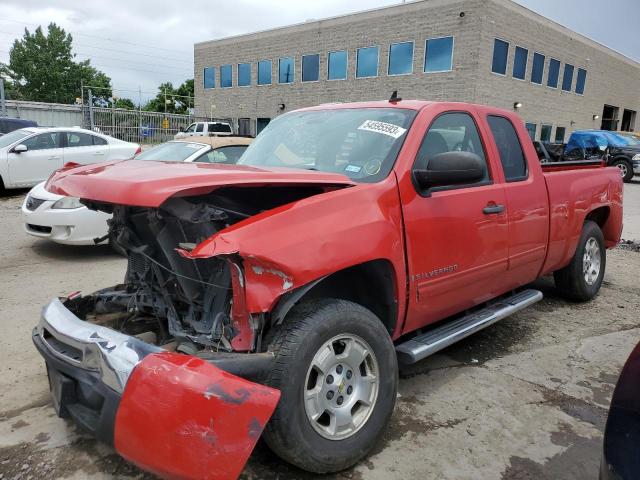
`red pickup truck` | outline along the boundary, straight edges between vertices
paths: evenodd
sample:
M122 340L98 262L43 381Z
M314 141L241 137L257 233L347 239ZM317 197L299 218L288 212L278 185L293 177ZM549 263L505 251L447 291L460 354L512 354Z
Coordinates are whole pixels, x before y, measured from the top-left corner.
M512 112L473 104L396 101L327 105L291 112L276 119L261 133L235 166L135 161L64 168L49 179L47 190L78 198L90 208L112 213L111 236L129 254L125 282L85 296L77 294L47 304L32 339L46 362L55 408L115 447L121 455L145 469L169 478L232 478L239 475L259 436L283 459L311 472L332 472L352 466L371 450L392 416L398 384L398 361L411 364L541 299L542 293L526 286L541 276L553 273L558 290L572 301L586 301L597 295L605 272L606 250L619 242L622 219L622 182L617 169L599 165L541 165L521 119Z

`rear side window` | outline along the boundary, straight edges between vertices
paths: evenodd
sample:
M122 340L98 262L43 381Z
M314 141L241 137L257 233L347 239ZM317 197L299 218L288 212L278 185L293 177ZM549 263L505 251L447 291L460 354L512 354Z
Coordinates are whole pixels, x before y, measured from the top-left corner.
M496 116L488 116L488 122L498 149L505 177L507 181L515 181L527 179L527 166L525 157L515 129L512 123L507 118Z
M77 132L67 132L67 148L93 146L93 135Z
M486 164L486 160L479 134L474 121L469 114L460 112L451 112L439 116L433 123L426 134L419 150L414 167L416 169L427 169L430 159L439 154L454 151L470 152L479 156L484 163L485 175L478 183L485 183L490 179Z
M108 142L104 139L100 137L96 136L93 136L93 144L96 145L107 145Z
M232 133L231 129L229 124L219 123L209 123L208 126L208 132L219 133Z

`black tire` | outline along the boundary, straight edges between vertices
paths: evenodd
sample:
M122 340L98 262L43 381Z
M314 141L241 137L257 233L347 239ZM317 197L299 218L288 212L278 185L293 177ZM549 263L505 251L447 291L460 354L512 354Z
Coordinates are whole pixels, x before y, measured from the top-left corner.
M620 169L622 178L623 178L623 182L630 182L634 175L633 168L632 164L628 160L624 159L618 159L613 162L612 165Z
M268 348L276 357L276 365L267 377L267 384L281 391L281 398L273 416L264 431L263 437L271 450L284 460L305 470L317 473L324 473L341 471L355 464L369 453L389 423L396 401L398 381L397 359L392 341L382 322L370 311L359 305L349 301L333 299L319 299L298 304L289 312L283 324L273 336ZM370 414L359 429L345 439L327 439L316 431L306 413L303 396L307 387L307 375L314 357L323 344L339 335L354 335L366 341L375 355L378 365L378 394Z
M554 272L555 285L560 294L566 298L573 301L582 302L590 300L596 296L601 287L604 276L606 265L606 251L603 234L599 226L591 220L587 220L584 225L582 231L575 253L570 263L563 269ZM597 278L592 284L587 283L583 270L583 260L586 246L590 239L594 239L598 244L600 251L600 266Z

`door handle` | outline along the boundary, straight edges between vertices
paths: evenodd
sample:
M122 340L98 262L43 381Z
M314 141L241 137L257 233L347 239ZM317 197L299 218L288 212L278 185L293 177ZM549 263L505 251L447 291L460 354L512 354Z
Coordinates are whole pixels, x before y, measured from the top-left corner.
M98 156L99 154L100 156L105 154L103 153L105 152L101 151L100 152L96 152L92 155Z
M62 157L58 156L51 156L47 159L52 160L58 160Z
M504 205L493 204L489 204L483 209L483 213L488 215L491 214L498 214L503 212L504 210Z

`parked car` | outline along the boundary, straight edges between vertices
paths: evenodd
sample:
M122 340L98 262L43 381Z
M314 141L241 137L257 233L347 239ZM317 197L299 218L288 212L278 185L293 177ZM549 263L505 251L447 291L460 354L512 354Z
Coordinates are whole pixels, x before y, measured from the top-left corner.
M0 136L2 136L13 131L23 128L32 127L37 127L37 123L34 121L16 118L0 117Z
M638 344L632 352L623 368L614 391L609 411L604 435L603 450L603 456L601 464L600 480L632 480L640 478L640 419L640 344Z
M126 142L101 134L78 128L22 128L0 137L0 189L7 189L31 187L48 178L51 173L68 163L86 164L131 158L142 150L138 144Z
M78 198L59 195L46 190L44 181L34 187L26 197L22 207L25 232L31 235L52 240L57 243L73 245L90 245L108 241L108 222L111 217L110 213L92 210L83 205ZM187 140L171 141L148 150L138 155L137 160L167 161L235 164L251 142L249 138L227 137L222 138L210 137L191 137Z
M261 434L269 447L283 459L311 472L341 471L362 459L382 436L394 409L398 382L398 362L413 363L542 299L542 293L526 285L553 272L559 293L574 301L587 301L597 295L604 277L607 250L619 243L622 227L622 181L617 169L594 166L587 169L553 165L548 172L542 168L522 121L514 112L472 104L407 101L322 105L285 114L271 122L249 147L237 165L159 164L134 160L101 167L99 172L86 167L55 173L45 188L55 193L68 192L97 209L113 213L114 239L127 253L129 265L124 283L89 294L52 300L44 309L32 339L45 360L58 415L73 418L138 466L161 475L184 478L236 478Z
M193 123L183 131L181 131L174 136L174 139L180 139L192 136L201 136L205 135L214 136L233 136L233 129L230 123L219 121L209 121L207 122L197 122Z
M567 144L536 141L534 145L541 163L603 159L608 165L617 167L624 181L629 182L635 174L640 174L640 140L629 134L617 132L592 130L576 131L572 133Z

